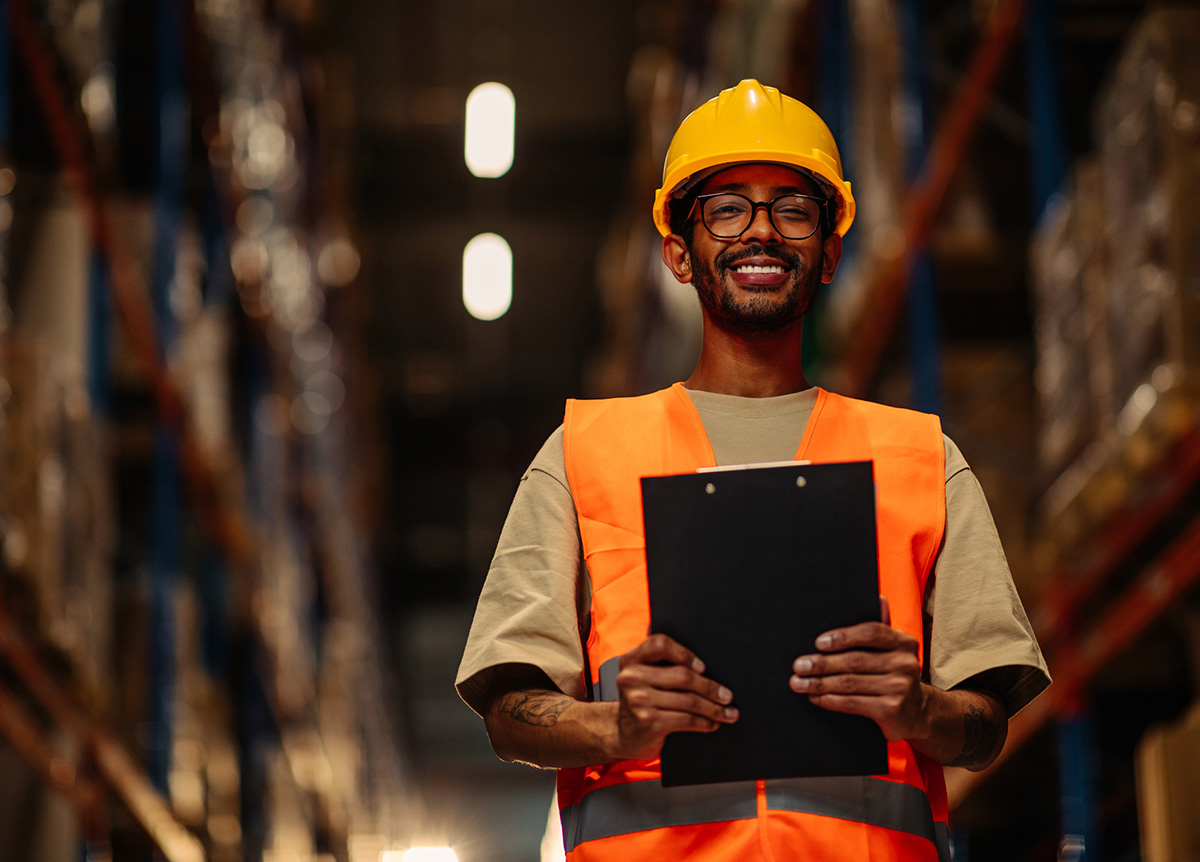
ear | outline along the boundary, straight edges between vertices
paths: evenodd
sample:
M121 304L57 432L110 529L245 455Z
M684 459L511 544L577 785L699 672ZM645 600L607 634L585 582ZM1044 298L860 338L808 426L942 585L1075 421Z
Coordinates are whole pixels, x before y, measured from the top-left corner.
M683 238L675 233L664 237L662 245L662 260L680 283L690 283L692 279L692 272L691 255Z
M843 250L842 236L832 232L823 242L821 281L826 284L831 282L841 258Z

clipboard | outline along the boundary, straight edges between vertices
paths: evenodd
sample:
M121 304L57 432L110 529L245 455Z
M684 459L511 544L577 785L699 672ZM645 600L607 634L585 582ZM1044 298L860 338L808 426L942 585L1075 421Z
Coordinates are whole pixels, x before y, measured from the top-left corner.
M870 461L844 463L760 465L641 479L652 631L665 633L696 653L706 663L705 675L731 688L740 719L711 733L675 732L666 738L661 754L663 786L774 778L885 774L888 768L886 739L871 718L822 710L787 685L794 658L816 651L815 637L830 629L880 619L873 468Z

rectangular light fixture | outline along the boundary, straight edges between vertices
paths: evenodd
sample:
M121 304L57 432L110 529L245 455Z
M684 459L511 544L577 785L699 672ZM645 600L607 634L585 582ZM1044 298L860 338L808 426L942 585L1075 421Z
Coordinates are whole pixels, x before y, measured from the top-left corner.
M512 301L512 254L510 246L504 238L494 233L485 233L476 236L468 242L463 253L463 301L466 308L473 317L482 320L494 320L507 313Z
M473 175L478 177L493 178L502 176L512 167L514 155L515 116L515 101L512 91L505 85L493 81L477 85L467 97L464 153L467 166Z

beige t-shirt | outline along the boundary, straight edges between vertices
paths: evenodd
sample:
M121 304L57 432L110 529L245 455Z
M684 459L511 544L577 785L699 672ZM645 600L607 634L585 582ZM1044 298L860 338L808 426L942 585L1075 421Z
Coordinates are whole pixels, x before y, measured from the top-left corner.
M462 699L480 713L492 669L500 664L521 663L537 666L566 695L586 700L584 646L591 594L574 505L565 472L562 426L550 437L521 479L481 595L455 683ZM926 593L926 679L944 691L965 684L986 688L1002 699L1011 717L1050 684L1046 666L1016 590L982 490L955 444L946 437L946 522L943 541ZM778 397L750 398L687 390L699 413L719 465L792 460L816 400L816 388Z

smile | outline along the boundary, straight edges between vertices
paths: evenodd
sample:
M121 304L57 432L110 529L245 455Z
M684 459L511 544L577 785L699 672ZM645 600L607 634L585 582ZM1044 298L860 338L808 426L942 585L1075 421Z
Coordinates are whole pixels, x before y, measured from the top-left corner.
M765 266L745 265L734 267L734 271L740 274L783 274L784 268L778 265Z

